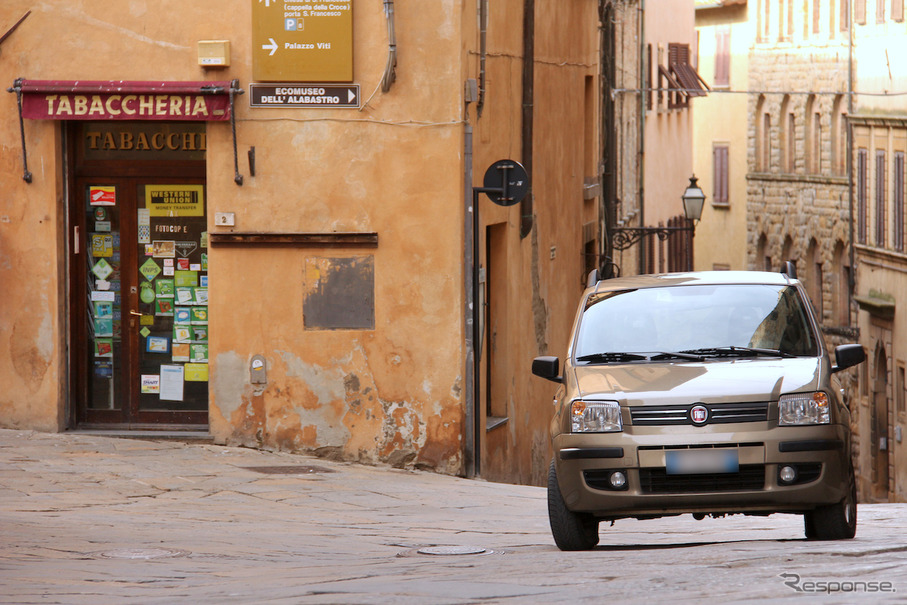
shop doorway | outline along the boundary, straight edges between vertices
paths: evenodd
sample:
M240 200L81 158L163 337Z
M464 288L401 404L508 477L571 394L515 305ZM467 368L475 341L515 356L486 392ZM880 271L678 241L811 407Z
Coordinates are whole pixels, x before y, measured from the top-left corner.
M877 502L887 502L889 497L889 428L888 371L887 356L884 347L878 347L874 367L873 393L871 413L872 501Z
M81 428L198 428L208 421L208 261L204 124L184 123L101 123L82 122L68 128L72 156L69 223L73 231L69 258L71 343L70 348L72 423Z

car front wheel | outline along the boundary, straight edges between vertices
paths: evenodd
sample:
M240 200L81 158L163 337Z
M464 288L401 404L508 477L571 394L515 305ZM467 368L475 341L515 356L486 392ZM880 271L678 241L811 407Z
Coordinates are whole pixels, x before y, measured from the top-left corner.
M548 507L550 527L556 544L563 551L590 550L599 543L599 522L592 514L572 512L567 508L560 491L557 478L554 459L549 466L548 483Z
M838 503L831 505L819 507L814 510L804 514L806 538L816 540L833 540L850 539L855 536L857 520L857 500L855 476L852 463L849 470L849 487L846 496Z

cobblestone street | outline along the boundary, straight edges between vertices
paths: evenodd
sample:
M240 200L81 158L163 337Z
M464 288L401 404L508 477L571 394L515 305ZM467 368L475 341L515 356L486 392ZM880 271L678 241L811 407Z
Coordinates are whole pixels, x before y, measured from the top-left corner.
M822 592L821 603L896 602L907 592L907 547L904 543L907 505L862 505L857 539L843 542L809 542L803 539L802 518L788 515L696 520L689 516L602 525L601 546L588 553L562 553L554 545L548 529L545 489L468 480L435 474L337 463L303 456L200 444L0 430L0 522L3 538L0 548L0 601L12 603L95 603L132 601L146 603L393 603L594 602L648 603L662 598L675 602L773 602L802 598L807 591Z

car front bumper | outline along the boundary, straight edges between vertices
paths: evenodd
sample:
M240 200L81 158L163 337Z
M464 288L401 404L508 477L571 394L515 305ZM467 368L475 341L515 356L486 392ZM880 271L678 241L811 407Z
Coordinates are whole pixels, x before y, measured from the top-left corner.
M763 428L754 432L752 425L725 425L710 427L674 427L667 435L664 429L634 429L632 433L580 433L560 434L554 438L555 463L560 491L568 508L576 512L590 512L603 519L655 516L686 513L719 514L744 513L803 512L842 500L849 486L849 442L846 427L838 425ZM674 464L678 460L732 460L734 468L698 468ZM619 489L611 487L608 479L615 470L624 473L627 483ZM779 474L783 466L793 467L797 478L786 483Z

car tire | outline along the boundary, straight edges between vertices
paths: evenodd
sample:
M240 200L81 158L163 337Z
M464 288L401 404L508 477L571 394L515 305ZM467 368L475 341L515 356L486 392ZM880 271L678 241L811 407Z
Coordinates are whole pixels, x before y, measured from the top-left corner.
M826 506L822 506L804 514L805 532L807 539L814 540L834 540L851 539L855 536L857 521L857 498L855 476L852 464L849 469L849 488L846 496L838 503Z
M561 494L558 483L554 460L552 460L549 468L548 479L548 507L550 527L556 544L561 550L568 551L589 550L595 547L599 541L599 521L591 514L573 512L568 509Z

